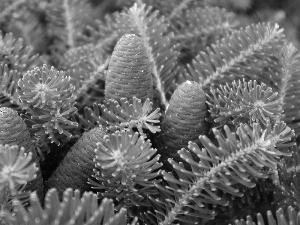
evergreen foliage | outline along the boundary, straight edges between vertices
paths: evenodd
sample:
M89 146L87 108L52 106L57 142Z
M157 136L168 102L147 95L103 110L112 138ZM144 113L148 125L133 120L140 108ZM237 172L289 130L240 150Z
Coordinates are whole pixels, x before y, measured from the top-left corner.
M47 6L48 14L47 12L50 27L51 35L58 39L57 43L59 48L72 48L76 47L77 38L81 30L85 23L84 15L89 15L90 9L91 6L86 2L77 0L76 1L72 0L54 0Z
M235 221L234 225L254 225L258 224L263 225L285 225L283 224L295 225L300 223L300 215L298 211L297 213L293 207L289 207L287 211L288 211L287 214L289 215L285 215L284 211L281 209L277 210L276 213L276 217L274 217L272 213L269 211L268 210L267 216L267 220L264 220L263 216L259 213L258 215L257 213L257 222L254 222L254 219L249 216L248 216L245 221L244 219L238 220Z
M21 38L16 40L13 36L13 34L11 33L4 35L3 34L1 30L0 32L0 63L2 63L7 64L10 68L11 69L16 70L20 72L25 72L33 66L38 66L38 55L33 54L33 48L30 46L25 46L23 45L23 41Z
M163 165L158 162L160 155L154 156L156 152L156 149L151 148L150 140L144 141L143 137L139 137L139 133L133 133L129 131L118 131L113 134L109 135L103 137L103 140L97 143L96 155L94 160L96 164L95 167L95 177L97 181L91 183L94 184L94 189L99 190L99 194L104 197L115 198L119 203L117 207L126 206L129 210L131 206L149 206L150 204L147 200L147 195L153 194L157 191L154 188L155 183L160 181L156 179L159 175L159 171L156 171Z
M78 225L117 225L126 224L126 209L123 208L115 215L113 201L106 198L102 200L101 205L97 201L97 196L90 192L85 192L81 198L79 192L80 191L74 191L69 188L64 191L62 200L61 202L55 189L52 189L47 192L45 199L45 204L43 208L35 193L31 194L30 199L30 205L27 209L22 206L18 200L14 202L16 212L14 216L10 215L10 212L4 211L2 216L4 224L13 225L17 225L21 224L28 225L35 225L40 224L45 225L54 224L65 225L69 224ZM134 220L131 224L135 224Z
M251 6L251 1L243 0L236 4L230 0L221 3L213 0L169 0L129 1L117 0L107 5L98 1L44 0L16 1L6 0L0 8L0 67L0 224L14 225L21 224L102 225L141 224L161 225L172 224L194 224L213 225L229 223L237 225L267 224L272 225L299 224L300 178L299 172L300 96L300 52L285 36L284 30L278 24L267 21L244 25L230 9L245 10ZM48 192L44 197L44 181ZM264 203L260 200L266 198L272 202ZM261 210L260 205L265 205L266 210ZM265 219L261 216L268 210ZM249 213L249 208L257 210Z
M238 189L232 186L239 183L249 188L256 186L252 179L259 178L267 178L266 169L276 169L279 162L277 157L290 154L278 150L290 141L293 136L293 131L282 122L278 122L270 129L262 130L258 124L253 124L253 128L247 125L241 124L237 129L236 133L232 133L227 125L223 128L227 136L223 136L219 130L213 130L219 145L215 145L205 136L200 135L199 138L204 148L200 149L196 143L190 141L188 146L189 150L181 149L178 153L183 160L191 166L191 171L183 166L183 164L178 163L171 159L169 161L178 175L177 180L172 173L163 172L164 180L168 181L168 186L164 187L158 184L157 186L168 199L167 204L159 199L154 199L158 205L157 214L161 224L171 224L175 220L184 222L189 220L189 216L214 218L214 211L205 207L205 203L211 203L223 205L229 204L213 192L217 190L221 190L235 196L242 196ZM192 157L191 152L197 156L197 161ZM162 219L161 216L163 212L167 212Z
M70 77L66 77L63 71L58 72L53 67L49 70L45 64L42 68L37 67L33 70L29 71L19 80L18 85L19 87L18 92L20 101L24 103L24 108L27 108L27 113L30 118L32 124L32 132L34 132L36 142L38 146L44 144L46 138L49 138L51 142L59 144L58 135L64 135L70 137L73 135L68 130L72 128L77 127L77 123L68 119L78 110L74 106L75 103L73 95L74 88L70 83Z
M35 162L32 163L32 152L25 153L25 147L20 148L16 145L4 145L0 144L0 179L1 185L0 184L1 198L1 208L3 209L12 210L12 200L17 199L22 202L27 200L26 197L28 197L28 192L24 191L24 188L27 183L37 178L36 172L39 170Z
M64 54L64 62L62 62L62 66L67 72L70 76L72 85L75 86L75 92L74 96L78 101L80 97L84 97L84 101L85 105L90 96L86 93L92 89L103 94L104 90L102 90L97 84L98 81L104 81L106 76L105 72L104 72L107 68L109 62L108 57L103 49L92 44L89 44L71 49Z
M134 127L138 130L141 136L145 136L143 128L155 133L160 131L160 127L156 124L160 122L159 118L162 114L158 112L161 110L158 108L152 112L153 103L147 98L143 104L139 98L133 97L131 104L126 98L121 98L119 102L111 99L103 104L99 105L95 104L92 108L85 108L85 118L80 118L83 127L87 126L90 127L94 127L95 124L104 126L109 132L111 132L122 129L132 130Z
M1 63L0 66L1 81L0 85L0 101L1 107L20 108L22 107L20 102L18 100L16 91L17 89L17 82L20 78L20 73L19 73L15 70L10 70L8 69L8 65L4 63Z
M264 84L258 85L256 80L247 82L244 79L242 83L240 80L237 82L233 80L232 85L227 84L211 91L213 96L208 103L210 106L210 111L211 115L215 122L225 123L226 122L232 120L232 122L238 124L239 120L247 118L249 119L249 124L254 122L259 123L265 126L278 120L283 112L282 105L277 92L274 93L270 87L268 87Z
M266 66L265 62L268 63L268 58L278 53L284 43L284 37L283 30L279 28L279 24L259 23L248 26L235 31L229 36L222 39L219 42L207 49L207 52L201 52L188 67L189 72L194 79L202 84L204 88L227 83L237 78L244 77L251 79L255 79L259 80L260 71Z
M177 48L180 51L185 53L179 57L179 61L185 63L190 61L190 59L195 57L201 50L205 50L207 46L214 44L220 39L230 34L238 26L238 22L234 14L227 11L226 9L217 7L207 7L197 7L189 9L179 9L178 7L179 12L175 13L175 10L170 16L170 20L171 28L174 33L174 37L172 38L172 42L178 45Z

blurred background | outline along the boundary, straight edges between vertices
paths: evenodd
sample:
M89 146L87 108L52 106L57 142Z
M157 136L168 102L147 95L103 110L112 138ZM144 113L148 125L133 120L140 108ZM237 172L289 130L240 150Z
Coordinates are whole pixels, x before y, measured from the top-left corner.
M4 33L12 32L15 37L22 37L26 44L30 44L38 54L47 55L52 49L48 46L54 46L57 42L57 35L50 32L54 22L57 27L61 21L58 19L61 8L57 7L63 4L60 2L68 2L72 7L73 12L76 12L77 22L89 26L96 26L95 21L104 19L105 15L122 10L125 6L130 6L135 2L141 2L155 6L155 2L160 2L156 0L89 0L80 1L76 0L68 1L56 0L0 0L0 29ZM227 10L235 13L241 26L253 23L264 21L276 22L285 29L285 33L289 40L293 42L296 46L299 46L300 28L300 0L217 0L194 0L194 2L208 2L217 6L226 8ZM183 2L180 0L169 0L165 2ZM88 2L88 8L85 3Z

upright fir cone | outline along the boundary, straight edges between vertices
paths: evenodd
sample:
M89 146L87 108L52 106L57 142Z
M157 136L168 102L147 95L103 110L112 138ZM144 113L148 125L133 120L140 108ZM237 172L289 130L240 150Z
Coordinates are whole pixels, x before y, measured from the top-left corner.
M94 150L97 148L97 143L101 141L106 133L101 127L97 127L84 133L82 137L71 147L67 154L57 168L50 177L47 182L47 188L56 188L59 195L61 197L64 191L68 188L79 189L82 194L85 191L91 191L91 185L88 184L88 179L92 177L95 164L93 161L95 154Z
M153 97L153 81L151 73L151 67L148 55L142 39L134 34L126 34L119 40L113 52L109 63L108 72L106 77L105 90L105 100L112 99L117 101L122 98L126 98L131 102L134 95L135 96L143 101L145 101L148 97L151 101Z
M20 148L23 147L25 148L25 153L32 152L32 162L36 162L38 168L37 175L36 179L28 183L25 188L25 191L36 191L40 199L43 199L44 192L44 188L42 175L40 170L39 161L36 151L32 142L30 136L28 129L22 118L18 114L15 110L5 107L0 107L0 144L5 145L5 144L12 145L18 145Z
M187 148L189 141L199 142L198 136L206 134L209 128L205 120L207 114L206 99L205 93L197 82L187 81L177 87L170 100L168 109L166 110L164 122L161 125L161 131L156 141L159 154L161 154L163 160L170 158L179 160L180 158L176 152L182 148Z

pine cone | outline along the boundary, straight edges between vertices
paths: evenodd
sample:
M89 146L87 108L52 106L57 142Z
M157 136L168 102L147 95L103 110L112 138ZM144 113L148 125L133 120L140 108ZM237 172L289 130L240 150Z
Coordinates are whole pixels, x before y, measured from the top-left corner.
M142 39L137 36L133 34L128 34L121 37L116 46L110 60L108 71L106 78L105 95L105 99L112 99L117 101L122 98L127 98L132 101L132 99L134 96L140 99L144 102L148 97L151 101L153 97L153 82L151 72L150 62L145 48Z
M205 120L206 114L207 114L206 99L205 93L197 82L187 81L177 87L171 98L169 107L166 112L164 120L161 126L161 131L156 141L157 146L159 150L159 154L162 154L162 159L166 160L169 158L179 159L179 155L177 155L177 151L183 148L187 148L189 141L199 142L198 135L203 135L207 133L209 127L208 126Z
M83 134L83 135L68 152L65 157L50 177L47 183L47 188L56 188L61 197L66 188L72 187L74 189L78 189L82 192L89 190L91 190L91 186L87 183L89 178L92 178L94 166L93 160L95 156L94 150L97 148L97 142L100 142L105 134L104 130L100 126L93 129Z
M40 168L39 163L39 159L32 143L28 129L26 125L22 119L15 110L1 106L0 111L0 144L5 145L5 144L12 145L17 145L25 148L25 153L32 152L32 162L36 162L38 168ZM44 191L43 180L42 175L40 169L37 172L37 178L26 185L25 191L37 191L37 195L38 195L40 199L43 199Z

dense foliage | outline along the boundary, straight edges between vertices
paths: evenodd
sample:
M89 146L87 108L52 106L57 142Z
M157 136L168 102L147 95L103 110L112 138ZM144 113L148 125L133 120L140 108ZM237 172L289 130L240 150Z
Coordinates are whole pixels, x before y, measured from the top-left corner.
M136 0L93 1L65 0L2 0L0 10L0 224L14 225L51 224L97 225L142 224L165 225L169 224L238 225L267 224L271 225L300 224L300 155L299 151L300 121L300 53L275 12L267 17L240 19L254 3L250 0L223 1L207 0Z

